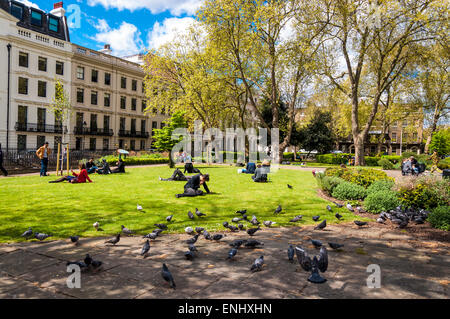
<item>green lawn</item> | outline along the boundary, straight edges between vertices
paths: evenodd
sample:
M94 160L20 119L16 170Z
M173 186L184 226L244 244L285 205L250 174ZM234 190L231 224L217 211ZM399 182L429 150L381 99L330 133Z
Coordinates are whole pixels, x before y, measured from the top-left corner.
M135 168L127 168L127 173L123 175L92 175L93 184L49 184L48 181L56 179L55 175L44 178L37 176L4 178L0 180L0 242L22 241L21 234L30 227L35 231L51 234L53 239L66 238L71 235L79 235L83 237L108 236L119 232L124 225L140 234L146 234L155 229L154 223L166 223L165 217L174 214L173 222L169 226L169 232L182 232L186 226L202 226L210 231L223 230L222 222L238 216L235 211L247 208L249 217L254 214L260 221L269 220L277 222L277 226L293 225L288 221L296 215L304 215L304 220L296 225L314 224L310 216L321 215L330 223L338 222L333 213L329 213L326 209L327 202L316 195L316 183L310 172L283 170L271 175L271 182L266 184L254 183L248 174L237 174L236 167L201 167L202 172L210 173L211 181L207 184L214 194L193 198L175 198L175 194L183 191L184 182L163 182L158 180L158 176L169 177L173 171L167 167ZM188 210L194 211L196 207L208 216L201 219L197 218L192 222L187 216ZM332 204L334 212L339 211L344 217L344 221L353 221L356 217L345 209L338 209ZM272 214L279 203L283 206L283 213L277 217ZM98 233L91 225L98 220L103 231ZM137 203L144 207L145 213L136 210ZM287 182L295 187L291 190L287 188Z

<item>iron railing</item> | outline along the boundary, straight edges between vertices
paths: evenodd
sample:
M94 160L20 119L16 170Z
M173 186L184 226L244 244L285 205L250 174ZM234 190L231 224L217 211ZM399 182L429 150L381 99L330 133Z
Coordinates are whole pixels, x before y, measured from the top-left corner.
M114 134L112 129L102 128L82 127L75 127L74 130L74 134L77 135L87 135L106 136L113 136Z
M15 130L19 132L38 132L47 133L62 134L64 128L64 133L67 133L67 128L66 126L58 125L52 125L37 123L24 123L16 122L15 126Z
M144 131L123 130L122 130L119 131L119 136L122 137L141 138L149 138L149 133Z

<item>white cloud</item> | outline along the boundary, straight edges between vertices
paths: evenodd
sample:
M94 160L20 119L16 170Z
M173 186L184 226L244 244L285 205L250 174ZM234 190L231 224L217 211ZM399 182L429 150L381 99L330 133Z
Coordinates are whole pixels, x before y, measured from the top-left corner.
M88 5L93 6L97 5L101 5L107 9L115 8L119 10L127 10L134 11L140 9L146 9L150 10L152 14L157 14L162 12L169 11L173 15L178 16L182 14L186 14L191 15L195 14L195 12L200 6L203 0L88 0Z
M32 8L40 9L38 5L28 0L15 0L17 1L24 4L25 5L29 7L34 7Z
M111 28L105 20L101 19L98 20L98 24L94 26L99 32L92 39L98 42L101 47L105 44L110 44L113 55L121 57L136 54L141 52L145 49L143 41L141 39L141 34L136 26L132 24L123 21L119 28L115 29Z
M162 23L156 22L151 30L148 35L148 43L150 48L157 49L162 45L166 43L174 40L177 36L186 32L189 26L197 22L192 18L186 17L184 18L166 18Z

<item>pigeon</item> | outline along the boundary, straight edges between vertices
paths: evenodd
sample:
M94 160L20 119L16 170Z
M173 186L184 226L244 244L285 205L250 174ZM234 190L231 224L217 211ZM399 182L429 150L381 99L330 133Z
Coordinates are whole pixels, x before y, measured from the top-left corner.
M351 204L349 203L348 202L346 206L349 211L354 212L354 210Z
M41 241L45 240L47 238L52 236L49 235L44 233L40 233L36 232L34 235L35 238Z
M22 234L21 237L25 237L27 239L33 235L33 232L31 227L29 227L29 229Z
M165 230L169 229L168 228L166 224L153 224L160 229Z
M197 233L194 237L187 240L186 241L187 244L192 244L196 243L198 238L200 235L198 234Z
M259 256L261 257L257 258L253 264L250 269L253 272L259 271L261 270L264 263L264 256Z
M414 217L414 222L417 224L422 224L424 223L424 219L421 217L416 217L415 219Z
M343 206L344 205L334 202L333 202L338 208L342 208Z
M258 225L258 228L252 228L247 230L248 235L253 236L259 229L260 231L260 227Z
M276 222L268 221L264 221L263 223L266 227L270 227L275 224L276 224Z
M238 224L238 229L241 230L245 230L245 226L242 224Z
M247 242L247 240L236 240L234 241L229 244L231 247L238 248Z
M142 238L146 238L154 240L158 237L158 234L156 233L150 233L146 235Z
M293 189L293 186L292 186L288 184L287 183L287 187L290 189Z
M243 245L246 247L254 248L254 247L258 246L262 246L265 244L256 240L249 240Z
M188 251L184 253L185 258L188 260L193 260L195 257L195 253L192 251Z
M99 223L97 222L96 221L93 225L93 226L98 232L99 227Z
M237 213L235 214L241 214L242 215L246 214L247 210L240 210L235 212Z
M314 221L318 221L320 218L320 217L318 214L317 216L313 216L312 218Z
M320 249L318 261L318 267L321 272L326 272L326 271L328 267L328 252L325 246L322 246Z
M75 261L77 262L67 262L66 264L67 266L71 265L75 265L79 266L81 271L83 271L87 270L89 266L84 262L80 261Z
M282 210L282 209L281 205L278 205L278 206L274 212L274 214L279 214Z
M204 238L208 240L211 240L212 238L210 234L205 230L204 229L203 234Z
M360 227L367 225L369 224L367 222L363 222L359 221L355 220L357 221L354 221L355 224Z
M123 235L124 234L129 235L133 234L133 232L134 231L130 230L123 225L121 225Z
M213 236L212 239L213 240L218 241L222 239L224 237L226 237L222 234L217 234Z
M366 213L366 212L362 207L358 206L357 205L356 209L358 213Z
M189 234L193 234L194 233L194 229L191 227L186 227L185 230L186 233Z
M171 273L165 263L164 262L162 269L162 275L163 279L169 283L171 288L175 289L176 287L173 277Z
M226 220L224 223L223 221L223 227L228 228L229 224Z
M228 228L231 232L235 232L239 230L238 227L231 225L229 225Z
M337 250L345 246L342 244L335 243L329 242L331 243L328 243L331 248Z
M379 219L378 217L377 221L376 219L377 223L384 223L385 221L385 219L380 217Z
M248 217L245 213L242 217L242 220L247 220L248 222Z
M251 221L250 219L250 223L256 226L260 224L261 223L257 220L256 216L253 215Z
M206 216L206 214L202 213L196 208L195 214L199 217Z
M312 263L311 272L312 270L311 276L307 280L313 283L322 283L326 282L326 279L320 276L319 272L318 261L316 256L314 256Z
M194 216L192 212L190 211L188 211L188 216L190 219L194 219Z
M294 249L292 245L289 245L287 252L289 261L293 262L294 253Z
M398 228L403 229L407 227L408 223L408 221L403 221L400 223L399 224Z
M228 256L227 259L231 259L235 256L237 252L237 248L235 247L234 247L228 252Z
M78 244L79 242L79 236L71 236L69 237L72 243Z
M141 212L142 210L143 212L143 207L141 205L137 204L137 210Z
M317 240L311 239L311 243L316 247L314 248L319 248L323 246L321 245L323 245L321 241Z
M306 251L302 248L301 247L297 247L296 246L295 251L297 258L298 261L303 270L308 271L310 271L312 268L312 264L311 259L308 255Z
M326 219L321 222L321 223L314 227L314 230L324 230L322 229L326 228L327 224L326 223Z
M330 205L327 205L326 207L328 211L332 212L332 209Z
M196 251L198 251L195 245L193 244L189 244L189 250L193 252Z
M338 220L340 220L344 217L338 213L336 213L335 216Z
M106 243L110 243L114 245L116 245L120 240L120 234L121 233L117 234L114 238L107 241L104 242Z
M169 215L171 216L166 217L166 221L168 222L172 222L171 221L173 217L173 215Z
M145 257L143 258L146 258L148 251L149 253L150 248L150 244L148 238L147 240L142 248L141 253L140 255Z
M232 222L237 223L242 220L244 219L236 217L232 219Z
M195 232L198 232L196 233L201 234L205 229L202 227L195 227Z
M156 229L151 232L154 233L158 236L164 231L161 229Z
M299 215L297 216L295 216L292 220L291 218L290 222L297 222L301 220L302 220L303 215Z

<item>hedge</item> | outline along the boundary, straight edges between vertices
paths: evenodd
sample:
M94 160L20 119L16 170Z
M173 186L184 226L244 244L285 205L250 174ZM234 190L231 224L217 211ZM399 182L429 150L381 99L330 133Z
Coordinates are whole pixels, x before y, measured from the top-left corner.
M336 164L338 165L343 164L347 164L350 158L354 156L354 154L344 153L340 153L336 154L325 154L317 155L315 160L319 163L330 164ZM378 161L381 159L386 159L395 164L401 161L401 156L391 155L384 155L380 157L365 156L365 162L367 166L378 166Z
M166 158L151 158L131 157L127 157L126 159L122 158L125 164L125 165L134 166L143 165L164 164L168 164L170 159ZM106 159L107 163L111 166L116 166L116 164L118 160L118 158L110 158Z
M377 169L355 168L327 168L324 175L330 176L334 176L339 177L345 180L345 181L357 184L366 188L376 181L381 180L392 181L395 179L388 177L386 173L382 171Z

